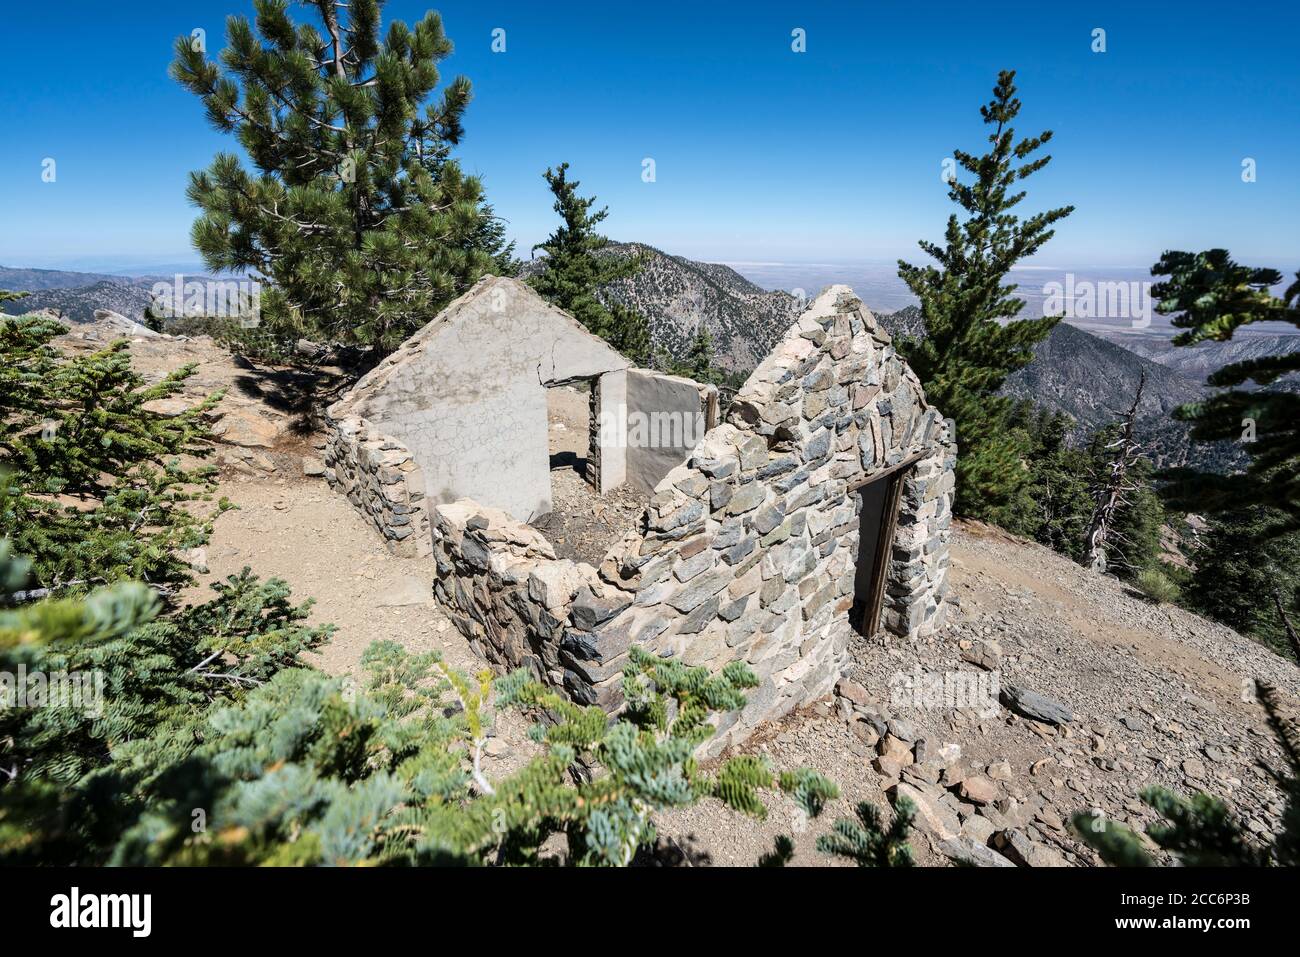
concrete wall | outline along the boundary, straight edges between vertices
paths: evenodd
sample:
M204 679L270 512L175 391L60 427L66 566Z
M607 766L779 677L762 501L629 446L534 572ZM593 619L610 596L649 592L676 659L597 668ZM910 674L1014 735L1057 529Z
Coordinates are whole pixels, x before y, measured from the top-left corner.
M640 524L612 548L599 568L555 560L544 543L527 545L537 534L503 514L483 515L473 501L434 508L434 549L441 575L435 591L461 630L494 662L530 666L579 700L614 709L621 702L620 671L632 642L666 657L716 669L735 659L749 663L761 681L744 709L726 716L710 751L747 736L756 726L827 694L847 665L861 497L856 488L864 478L916 458L903 484L899 525L891 550L883 625L909 638L932 633L943 624L955 454L947 423L926 403L919 383L894 350L888 335L845 286L824 291L747 382L733 403L728 421L712 430L658 485Z
M716 389L685 378L666 375L648 370L633 369L626 372L626 433L625 475L627 483L644 492L651 492L671 470L684 462L712 424L707 421L710 393L716 394Z
M551 509L545 388L563 381L596 377L629 366L624 358L566 314L546 303L527 286L512 279L489 277L481 281L364 378L329 413L335 421L354 416L404 446L422 470L427 498L434 503L470 498L526 521Z

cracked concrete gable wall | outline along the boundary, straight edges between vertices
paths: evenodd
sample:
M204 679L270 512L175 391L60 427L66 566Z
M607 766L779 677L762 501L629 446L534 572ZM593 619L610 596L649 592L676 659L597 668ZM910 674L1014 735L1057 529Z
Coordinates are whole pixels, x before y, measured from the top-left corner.
M623 357L571 317L545 302L525 284L509 278L489 277L479 282L365 377L329 413L336 422L350 417L409 451L423 478L428 503L448 503L467 497L526 521L551 509L546 387L560 382L597 377L629 367ZM346 460L350 451L343 447L333 459Z

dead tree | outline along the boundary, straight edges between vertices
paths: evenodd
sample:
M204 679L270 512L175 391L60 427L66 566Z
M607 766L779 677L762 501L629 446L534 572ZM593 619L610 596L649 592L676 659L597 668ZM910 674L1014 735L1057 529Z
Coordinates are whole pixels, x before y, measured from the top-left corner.
M1129 504L1127 496L1139 487L1128 478L1130 472L1141 456L1142 448L1135 436L1136 421L1140 402L1144 391L1146 375L1143 371L1132 405L1121 421L1122 429L1119 436L1104 447L1113 453L1104 471L1104 479L1097 489L1094 509L1085 541L1084 564L1098 572L1105 572L1108 564L1107 549L1115 534L1114 527L1116 515L1120 508Z
M1284 627L1294 656L1300 665L1300 638L1288 615L1279 589L1275 587L1271 593L1279 616Z

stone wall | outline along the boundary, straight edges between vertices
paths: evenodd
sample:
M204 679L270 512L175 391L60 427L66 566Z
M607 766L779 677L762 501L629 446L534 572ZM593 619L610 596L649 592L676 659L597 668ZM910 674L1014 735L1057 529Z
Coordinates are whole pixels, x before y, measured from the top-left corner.
M625 592L602 581L596 569L585 563L557 559L551 544L536 530L501 511L467 500L435 506L433 534L439 576L433 591L456 626L481 656L505 669L526 667L556 686L564 686L577 701L615 708L620 700L611 678L624 662L613 655L595 656L581 644L586 629L615 615L632 602Z
M331 487L345 496L383 537L390 552L408 557L429 555L433 550L426 499L424 475L405 446L393 438L380 432L358 415L328 419L328 437L325 455L325 476Z
M727 716L712 750L747 735L755 726L828 693L847 665L861 496L855 490L873 476L906 466L898 527L890 555L883 626L910 638L934 633L943 623L955 448L940 414L926 405L920 385L893 348L888 335L846 287L832 287L821 295L750 378L734 401L727 422L710 431L689 456L660 482L640 524L615 545L598 570L582 564L555 561L552 549L534 530L468 501L437 507L432 538L441 576L436 591L462 631L492 660L510 666L527 665L580 699L611 709L620 704L619 675L630 644L715 669L738 658L751 664L761 681L743 710Z

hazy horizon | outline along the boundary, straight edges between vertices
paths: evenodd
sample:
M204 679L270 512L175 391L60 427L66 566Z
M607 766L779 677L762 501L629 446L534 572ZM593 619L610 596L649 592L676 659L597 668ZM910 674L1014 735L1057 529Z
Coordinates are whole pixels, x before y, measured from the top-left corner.
M1089 310L1091 315L1075 315L1072 308L1063 318L1080 328L1096 332L1169 336L1176 331L1167 317L1155 312L1148 294L1153 281L1149 266L1068 267L1059 265L1021 265L1014 267L1006 278L1017 286L1016 295L1026 303L1021 317L1034 318L1044 315L1052 284L1059 284L1058 301L1064 304L1068 288L1077 304L1089 292L1098 306ZM810 298L832 284L847 284L874 313L890 313L918 303L897 273L897 260L881 260L813 263L733 260L698 260L729 267L751 283L769 291L780 290ZM130 278L207 273L200 260L141 261L127 255L72 259L82 264L79 268L0 262L0 268L43 269ZM1238 331L1239 335L1300 334L1300 330L1286 323L1258 323ZM1104 314L1108 288L1106 284L1124 284L1123 294L1130 300L1126 310L1114 315ZM1294 271L1283 270L1285 279L1274 292L1279 292L1294 278ZM660 249L668 255L680 255L669 249ZM918 261L924 257L908 256L907 261Z

